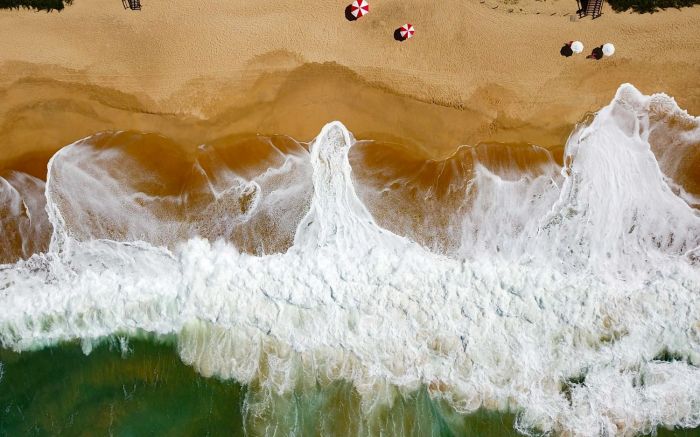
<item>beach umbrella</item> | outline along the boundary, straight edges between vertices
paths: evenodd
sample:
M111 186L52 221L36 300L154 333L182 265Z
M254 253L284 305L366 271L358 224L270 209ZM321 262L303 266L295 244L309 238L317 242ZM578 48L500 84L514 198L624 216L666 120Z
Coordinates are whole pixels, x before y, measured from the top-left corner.
M359 18L368 13L369 11L369 3L365 0L355 0L351 5L351 12L354 17Z
M411 38L414 34L415 30L412 24L403 24L405 25L401 26L399 30L400 34L403 39L407 39Z
M615 49L614 45L610 43L607 43L602 46L602 48L603 54L606 56L611 56L614 54L615 50Z
M583 52L584 46L582 42L578 41L573 41L570 45L571 48L574 53L579 54Z

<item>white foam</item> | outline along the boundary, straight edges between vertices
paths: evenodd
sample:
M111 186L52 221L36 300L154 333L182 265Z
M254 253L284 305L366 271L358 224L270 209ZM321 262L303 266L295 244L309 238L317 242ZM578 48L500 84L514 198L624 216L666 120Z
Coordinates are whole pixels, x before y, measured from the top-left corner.
M512 182L531 188L515 187L482 170L481 181L490 180L474 216L487 218L474 238L464 240L461 258L432 253L406 238L380 228L354 192L347 152L355 140L338 121L326 126L309 148L314 192L308 213L298 224L293 246L287 252L259 257L242 253L230 244L193 238L172 250L141 242L121 243L108 240L74 240L55 251L0 268L0 342L19 351L79 337L88 352L93 342L111 334L177 334L181 358L205 375L220 375L248 383L256 379L270 392L286 392L301 380L351 380L362 396L365 413L392 400L387 385L411 392L426 383L432 396L446 398L458 411L469 412L481 407L520 409L518 427L587 436L632 434L664 425L700 426L700 270L688 254L700 245L700 217L669 189L646 140L648 99L629 86L621 87L612 103L570 137L566 152L570 162L564 170L563 189L545 178ZM534 202L500 217L498 208L487 208L489 196L507 207L534 197ZM63 224L53 208L48 186L50 218L60 235ZM680 358L669 363L654 358L665 350Z
M134 132L98 133L67 146L53 156L49 167L47 195L53 220L60 223L58 230L76 241L86 241L102 238L117 241L144 241L156 246L173 247L178 243L195 236L213 239L222 238L233 242L248 252L259 254L282 251L291 244L297 223L307 210L312 189L308 174L310 170L306 152L302 147L287 153L280 152L271 140L268 146L279 153L266 171L251 177L236 173L225 165L213 147L201 146L191 169L185 169L181 190L165 194L158 191L161 186L155 163L148 167L121 148L113 146L119 142L139 144L145 136ZM103 136L111 136L108 147L94 145L105 142ZM152 188L147 194L142 191L144 186Z
M46 250L50 227L45 210L44 182L30 175L15 171L0 173L0 231L0 262L7 262L29 257L33 253Z

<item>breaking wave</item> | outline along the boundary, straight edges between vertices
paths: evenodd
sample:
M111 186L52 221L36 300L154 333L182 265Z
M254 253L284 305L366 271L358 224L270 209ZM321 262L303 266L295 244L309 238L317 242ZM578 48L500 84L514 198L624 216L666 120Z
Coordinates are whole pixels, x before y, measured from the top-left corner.
M350 380L362 397L364 414L393 402L393 395L425 388L464 414L482 408L518 410L518 429L585 436L630 435L653 430L657 425L700 426L700 225L696 168L687 165L699 156L700 121L686 114L666 95L643 96L630 85L622 85L611 104L574 130L561 157L534 146L465 146L443 161L420 160L403 153L399 146L356 140L339 121L328 124L308 146L285 137L259 138L224 151L214 145L199 147L194 166L166 138L150 136L151 150L137 153L144 135L126 132L99 134L65 147L51 159L45 190L47 219L53 227L49 249L20 243L42 241L38 200L32 205L11 180L3 177L4 227L15 230L12 256L28 259L0 266L0 343L21 351L79 338L85 352L109 335L177 335L180 358L203 374L259 383L272 396L305 384ZM38 187L41 181L26 180L24 186Z

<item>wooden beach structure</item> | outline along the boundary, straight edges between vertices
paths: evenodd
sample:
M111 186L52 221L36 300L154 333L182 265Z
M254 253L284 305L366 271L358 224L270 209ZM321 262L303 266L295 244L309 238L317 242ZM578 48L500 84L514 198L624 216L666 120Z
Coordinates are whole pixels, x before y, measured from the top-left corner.
M140 0L122 0L123 5L125 9L137 10L141 10L141 5Z
M578 12L579 18L582 18L586 16L590 16L594 19L600 17L602 13L603 0L576 0L579 7Z

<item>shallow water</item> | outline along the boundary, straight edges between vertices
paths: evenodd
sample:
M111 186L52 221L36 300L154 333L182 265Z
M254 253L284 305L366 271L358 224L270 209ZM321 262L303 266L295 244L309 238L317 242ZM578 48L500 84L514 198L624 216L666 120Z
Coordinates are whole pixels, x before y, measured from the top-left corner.
M89 430L92 435L245 435L244 428L251 435L284 435L357 435L363 429L391 435L477 435L514 436L513 415L485 412L463 418L442 403L432 401L425 390L407 396L369 420L360 413L360 399L350 383L341 381L307 391L297 391L275 399L264 408L260 408L261 397L255 386L245 387L235 382L202 377L180 360L172 344L135 340L130 341L124 353L118 339L112 339L85 356L77 344L69 344L20 354L5 350L0 351L5 377L0 383L0 435L83 435Z
M700 136L700 121L679 109L667 95L643 96L631 86L622 86L611 104L576 128L563 151L522 144L463 147L447 160L432 161L399 145L355 140L340 122L329 123L310 145L285 137L231 138L201 146L193 158L164 137L132 132L100 133L66 147L52 157L44 190L47 215L41 216L40 180L7 178L5 227L13 231L3 254L6 260L29 259L0 266L0 343L19 352L77 339L86 355L113 334L174 338L180 358L203 375L238 381L248 387L242 411L251 434L329 427L345 434L444 432L480 409L519 411L513 426L521 431L573 435L636 435L663 426L697 427L700 423L700 218L697 210L699 170L693 165Z
M255 403L260 396L255 387L245 387L235 382L203 377L180 361L173 344L133 339L126 344L113 337L85 356L78 344L66 344L33 352L17 353L0 349L0 359L4 364L4 378L0 383L0 435L85 435L88 429L92 435L245 435L262 435L273 430L284 436L293 430L301 435L357 435L360 428L371 429L375 435L458 436L482 436L505 437L518 435L513 429L514 414L483 411L467 416L460 415L443 403L434 401L422 390L399 400L396 405L369 419L360 413L359 396L348 382L336 382L327 387L289 394L258 416L259 409L248 407L246 403ZM663 428L656 434L661 437L694 437L700 435L700 429L671 431Z
M144 341L130 343L130 351L122 357L121 351L107 345L97 348L90 356L85 356L78 345L67 345L19 354L4 350L0 354L4 367L4 377L0 384L0 435L176 435L242 435L242 419L240 407L245 396L245 389L234 382L198 376L191 367L185 366L176 357L172 345L150 344Z

